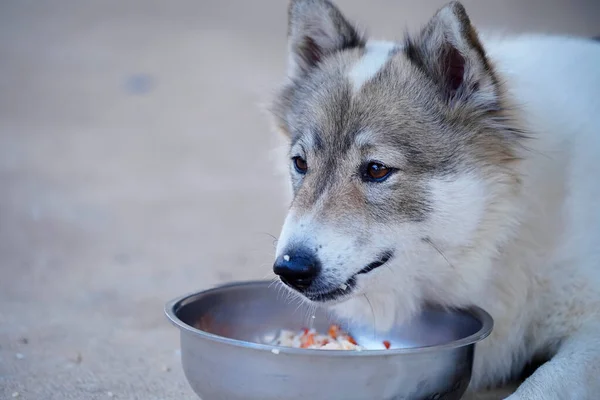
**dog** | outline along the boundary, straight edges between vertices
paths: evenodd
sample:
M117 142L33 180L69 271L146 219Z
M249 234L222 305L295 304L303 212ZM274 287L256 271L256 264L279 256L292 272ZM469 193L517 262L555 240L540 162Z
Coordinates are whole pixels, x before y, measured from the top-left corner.
M274 271L285 285L309 302L330 307L342 317L373 322L381 332L409 319L427 304L448 308L483 307L495 320L494 331L477 348L470 391L501 385L518 376L528 364L540 359L543 364L510 395L509 400L597 399L600 385L600 45L589 39L540 35L497 37L477 33L461 3L453 2L440 9L419 33L407 35L403 42L370 41L328 0L292 0L289 7L287 79L275 96L270 110L275 129L283 134L287 142L286 168L291 176L292 201L276 247Z

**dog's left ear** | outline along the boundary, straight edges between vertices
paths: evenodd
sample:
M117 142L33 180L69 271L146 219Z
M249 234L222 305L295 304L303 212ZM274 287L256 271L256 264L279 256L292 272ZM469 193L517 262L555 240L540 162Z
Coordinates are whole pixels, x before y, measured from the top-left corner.
M415 37L409 37L406 42L405 51L409 59L431 79L437 86L445 100L452 104L470 105L475 107L496 108L498 100L498 87L494 72L487 58L484 50L464 8L459 2L453 2L440 9L424 29Z

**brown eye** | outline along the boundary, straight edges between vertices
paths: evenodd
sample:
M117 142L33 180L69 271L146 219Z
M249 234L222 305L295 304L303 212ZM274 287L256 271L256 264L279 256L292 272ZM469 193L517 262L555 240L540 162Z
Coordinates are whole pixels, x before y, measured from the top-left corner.
M376 162L371 162L367 164L364 176L365 176L366 180L376 182L380 182L384 180L389 176L392 171L392 169L380 163Z
M308 168L306 160L299 156L297 156L293 158L293 160L294 166L297 172L301 174L305 174L306 173Z

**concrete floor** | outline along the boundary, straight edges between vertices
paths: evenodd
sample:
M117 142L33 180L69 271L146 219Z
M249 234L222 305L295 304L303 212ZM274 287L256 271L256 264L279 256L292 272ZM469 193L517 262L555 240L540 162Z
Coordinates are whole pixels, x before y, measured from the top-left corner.
M268 157L272 139L259 106L284 74L286 1L111 0L95 1L57 0L50 2L0 0L0 398L57 400L78 399L195 399L180 370L177 331L166 322L162 310L164 302L175 296L226 281L266 277L270 271L273 241L266 233L277 234L285 211L284 198ZM599 34L600 2L589 0L470 0L464 2L478 25L512 31L544 31L586 35ZM345 10L378 36L400 36L406 27L413 29L422 24L444 0L339 1Z

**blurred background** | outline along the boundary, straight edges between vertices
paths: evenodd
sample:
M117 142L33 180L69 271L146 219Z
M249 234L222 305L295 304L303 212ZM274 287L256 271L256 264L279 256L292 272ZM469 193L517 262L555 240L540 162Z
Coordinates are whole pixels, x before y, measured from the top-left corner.
M170 298L231 280L260 279L270 276L273 246L286 210L284 188L269 157L275 141L261 107L285 74L286 0L56 0L52 1L0 0L0 398L45 399L195 399L179 368L178 331L167 323L161 308ZM463 1L477 27L508 32L544 32L591 36L600 34L600 0L467 0ZM423 24L445 0L338 0L339 7L377 38L401 38L405 29L414 30Z

